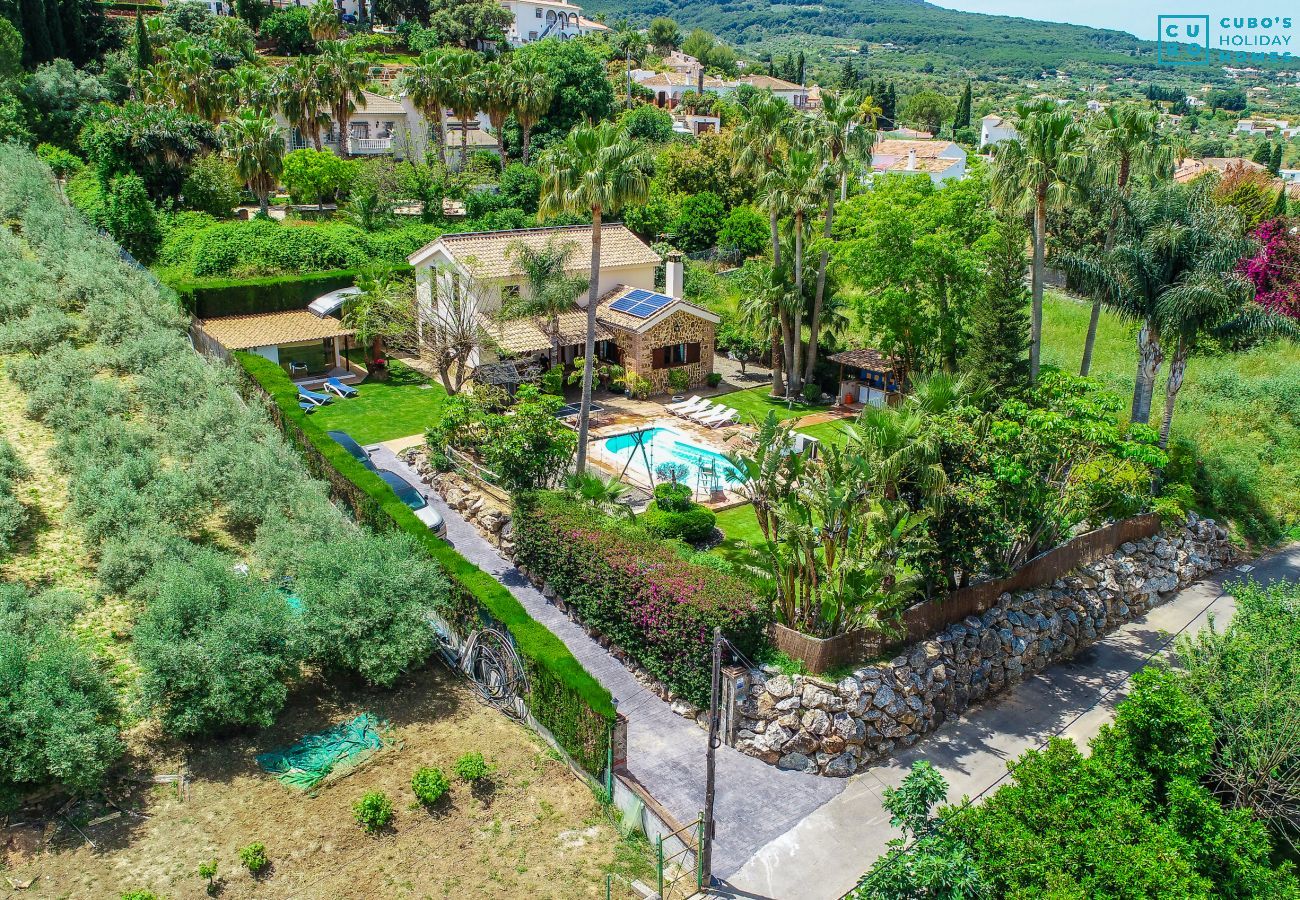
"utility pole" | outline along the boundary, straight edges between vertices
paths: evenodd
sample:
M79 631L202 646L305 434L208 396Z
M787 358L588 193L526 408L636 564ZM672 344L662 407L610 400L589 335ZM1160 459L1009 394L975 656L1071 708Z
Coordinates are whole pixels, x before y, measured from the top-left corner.
M715 752L719 744L721 673L722 636L720 627L715 626L713 636L709 733L706 758L706 790L702 844L699 849L700 857L701 887L706 889L711 886L712 847L714 838L715 766Z

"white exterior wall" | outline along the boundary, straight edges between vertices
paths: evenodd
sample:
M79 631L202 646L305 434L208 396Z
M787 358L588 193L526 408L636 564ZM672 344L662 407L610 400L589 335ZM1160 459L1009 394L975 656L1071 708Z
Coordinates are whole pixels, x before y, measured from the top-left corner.
M500 5L514 15L514 23L507 28L507 38L514 47L547 37L554 37L565 40L593 30L580 25L582 9L577 5L541 0L504 0ZM546 27L554 22L548 33Z
M248 352L265 358L278 365L280 361L279 358L278 347L274 345L249 348Z
M400 113L369 113L360 109L349 118L349 132L354 131L353 126L363 122L370 137L361 140L353 139L350 143L350 151L355 156L391 155L399 159L411 158L422 161L430 143L429 125L406 96L399 99L404 111ZM293 130L284 116L278 112L273 116L277 125L283 132L288 150L313 146L308 139L297 145L293 141ZM330 132L337 131L333 118L322 134L322 148L340 153L340 144L328 140Z
M1004 121L998 124L993 124L991 120L994 117L985 117L981 122L981 130L980 145L981 149L1004 140L1018 140L1018 134L1013 126Z

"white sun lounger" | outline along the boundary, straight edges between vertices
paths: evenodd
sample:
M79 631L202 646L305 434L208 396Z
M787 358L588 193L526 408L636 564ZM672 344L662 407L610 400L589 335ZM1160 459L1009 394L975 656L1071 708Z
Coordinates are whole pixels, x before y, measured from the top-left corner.
M676 409L672 411L674 415L681 417L690 418L700 413L713 408L714 406L711 401L705 400L701 400L693 405Z
M685 417L696 422L703 422L725 408L721 405L715 405L710 403L703 407L686 413Z
M733 411L724 405L717 405L710 414L697 420L703 425L712 426L714 422L719 421Z
M740 412L734 409L727 409L724 415L710 419L706 424L711 428L716 428L739 421L740 417Z
M697 395L693 395L690 399L673 403L665 404L665 408L669 411L674 413L680 410L696 406L701 402L701 398Z

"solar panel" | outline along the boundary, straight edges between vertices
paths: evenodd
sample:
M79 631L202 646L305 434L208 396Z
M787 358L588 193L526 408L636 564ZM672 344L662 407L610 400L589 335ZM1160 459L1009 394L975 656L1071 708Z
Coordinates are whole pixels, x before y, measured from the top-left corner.
M649 318L673 301L671 297L642 289L635 289L612 303L610 309L628 314L638 318Z

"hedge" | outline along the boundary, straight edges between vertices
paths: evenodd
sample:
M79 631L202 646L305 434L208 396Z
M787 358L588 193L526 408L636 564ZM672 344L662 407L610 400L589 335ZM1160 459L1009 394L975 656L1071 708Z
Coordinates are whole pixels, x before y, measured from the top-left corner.
M361 269L337 269L301 274L239 279L208 278L191 280L179 278L170 273L163 276L162 281L176 292L187 312L202 318L304 309L311 301L328 292L353 285ZM409 271L409 265L393 265L393 271Z
M584 623L606 636L672 691L699 706L709 700L712 636L715 625L746 655L755 656L762 643L765 623L763 610L746 584L734 578L684 560L675 548L638 526L614 521L593 508L556 493L546 492L516 500L513 521L518 560L532 571L543 573L556 593L577 610Z
M594 679L556 636L535 620L497 580L461 556L451 545L436 536L398 499L384 481L356 461L298 407L297 388L279 366L259 356L236 351L233 355L244 375L245 393L268 400L272 419L305 458L308 470L329 484L334 497L351 508L357 520L377 529L399 529L416 538L443 568L460 591L466 619L484 611L509 631L526 669L530 691L528 706L534 717L585 770L597 776L605 769L615 711L610 693Z

